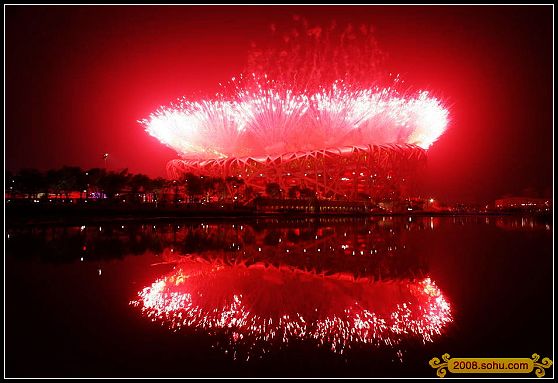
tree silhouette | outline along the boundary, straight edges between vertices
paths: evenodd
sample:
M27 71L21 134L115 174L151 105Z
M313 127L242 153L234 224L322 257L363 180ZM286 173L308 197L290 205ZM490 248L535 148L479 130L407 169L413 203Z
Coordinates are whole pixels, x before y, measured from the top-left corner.
M186 187L186 191L189 197L190 202L194 201L198 197L202 194L204 189L202 179L198 176L191 173L187 173L183 175L181 180Z
M5 176L6 183L5 186L5 192L9 194L11 199L15 198L16 191L15 186L15 178L11 171L7 170L6 169Z
M217 177L204 177L204 183L203 181L205 191L210 194L218 196L219 200L223 199L226 190L225 185L225 180L221 178Z
M288 197L292 199L296 199L300 198L301 194L301 190L300 186L296 185L292 186L291 186L288 191Z
M128 185L130 189L130 200L137 203L141 201L139 194L142 193L147 193L153 191L152 183L151 179L147 175L141 174L134 174L129 177L128 181Z
M300 191L301 198L306 199L312 199L316 197L316 192L312 189L308 188L304 187L306 188L302 188Z
M36 198L37 194L44 189L45 182L45 178L43 174L39 171L35 169L26 168L19 171L15 179L14 188L19 192L26 194L28 199Z
M113 199L116 194L119 194L127 183L129 176L128 171L129 170L125 169L120 172L110 172L100 179L100 185L106 194L109 199Z
M265 191L268 196L272 198L279 198L281 197L281 193L282 191L280 185L277 183L268 183L266 186Z
M165 188L167 184L167 180L161 177L159 177L151 181L151 187L153 191L154 195L154 202L157 204L159 201L159 196L162 203L165 201L165 196L164 194Z
M101 181L106 174L105 169L97 168L92 168L86 172L85 176L87 185L89 189L97 193L101 193L102 191Z
M225 182L227 187L227 191L229 195L232 199L240 194L242 186L244 186L245 182L242 178L233 176L230 176L225 178Z

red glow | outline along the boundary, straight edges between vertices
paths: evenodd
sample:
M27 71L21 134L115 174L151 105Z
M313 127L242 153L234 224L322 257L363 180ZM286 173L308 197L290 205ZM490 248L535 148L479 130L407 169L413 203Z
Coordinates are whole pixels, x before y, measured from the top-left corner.
M313 92L306 90L295 92L293 84L283 84L253 76L247 80L241 77L238 84L233 77L234 91L232 96L219 95L217 100L192 101L185 98L160 109L141 122L148 133L178 152L181 157L194 159L273 155L289 152L316 150L352 145L398 143L412 144L427 149L446 129L448 122L448 110L435 98L424 92L419 92L415 95L401 95L393 88L365 88L358 84L345 84L340 80Z
M293 14L309 19L309 28L322 27L322 36L334 20L340 29L351 23L356 31L363 25L373 25L372 33L382 51L386 52L385 69L397 73L415 89L425 89L451 106L451 127L429 151L429 164L424 191L442 199L494 199L530 186L552 193L553 89L553 6L286 6L157 6L139 7L98 6L78 7L56 6L7 6L5 19L6 115L6 167L13 172L26 166L46 169L67 165L78 165L84 168L103 167L102 153L109 152L109 170L127 169L155 176L166 175L165 164L175 157L175 151L167 148L138 128L135 121L148 115L160 105L185 94L206 98L218 91L217 83L244 71L251 45L268 47L281 38L280 32L291 30ZM365 62L351 60L347 64L361 67ZM270 34L271 24L277 25L277 34Z
M262 262L251 266L225 264L189 257L177 264L175 270L138 293L139 299L130 303L140 307L144 315L174 330L185 328L199 329L212 334L223 333L234 350L242 348L250 355L267 350L273 345L281 347L292 340L314 341L340 354L355 344L384 345L395 345L407 338L418 338L425 342L431 342L436 335L440 335L446 325L452 322L451 306L430 277L416 281L408 280L371 283L368 279L347 278L345 274L335 274L326 277L286 267L265 267Z

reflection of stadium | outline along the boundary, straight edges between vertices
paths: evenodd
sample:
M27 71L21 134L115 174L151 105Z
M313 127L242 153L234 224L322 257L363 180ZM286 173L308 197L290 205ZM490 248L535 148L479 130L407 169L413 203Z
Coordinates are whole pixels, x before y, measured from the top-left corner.
M90 224L82 226L21 226L8 228L7 252L14 247L23 248L28 256L43 258L47 249L58 254L56 258L44 258L43 262L72 262L83 257L85 262L122 257L129 254L138 255L149 253L164 254L174 249L173 255L195 253L210 260L216 251L221 258L232 263L238 261L255 262L262 261L285 264L284 260L302 270L316 270L321 274L330 270L344 271L363 276L358 267L361 261L383 265L376 273L381 279L410 276L422 277L426 261L405 249L407 232L436 229L439 219L414 217L410 220L393 217L377 217L362 219L347 217L315 217L317 218L247 220L225 223L215 221L180 223L152 223L124 222L116 224ZM360 264L372 273L373 269Z
M369 196L376 200L390 199L405 196L418 170L424 165L426 158L426 151L418 146L406 144L391 144L389 145L375 145L353 146L305 152L288 153L275 156L215 159L209 160L172 160L167 166L168 174L175 179L186 173L222 178L233 176L242 178L247 186L253 187L255 191L263 192L268 183L277 183L285 193L292 186L313 189L321 198L337 198L360 199L364 196Z
M265 221L251 224L235 223L205 223L181 228L173 233L173 245L165 247L160 254L163 262L173 266L172 271L143 289L131 304L140 308L144 315L173 329L195 329L217 336L221 347L239 357L248 358L259 355L293 341L310 341L340 353L358 345L393 346L406 340L433 341L452 320L450 304L428 275L426 261L405 247L406 232L410 230L429 230L433 223L422 220L412 222L383 218L362 221L338 220Z
M262 225L234 224L204 224L181 229L176 235L176 245L162 250L163 259L169 262L181 262L189 253L210 262L217 260L230 265L239 264L247 266L258 265L286 268L327 276L336 276L343 279L364 279L369 281L390 280L405 278L420 278L427 274L426 261L407 249L405 245L406 230L421 230L429 228L429 222L394 222L390 217L359 222L349 221L326 221L318 226L314 223L306 222L305 226L297 222L266 222Z

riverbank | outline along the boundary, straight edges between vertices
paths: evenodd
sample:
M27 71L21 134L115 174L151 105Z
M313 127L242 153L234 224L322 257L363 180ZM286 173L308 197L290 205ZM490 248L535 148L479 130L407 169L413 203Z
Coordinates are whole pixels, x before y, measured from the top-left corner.
M6 224L12 226L40 224L67 224L112 222L145 221L159 221L183 219L217 219L221 220L275 217L280 218L331 217L408 216L461 216L465 215L476 216L536 216L543 220L552 221L552 212L493 211L489 212L468 212L418 211L394 213L371 211L301 212L285 211L269 211L257 210L253 207L226 205L190 205L168 206L140 205L136 206L71 204L41 205L25 204L27 205L6 205L5 212Z

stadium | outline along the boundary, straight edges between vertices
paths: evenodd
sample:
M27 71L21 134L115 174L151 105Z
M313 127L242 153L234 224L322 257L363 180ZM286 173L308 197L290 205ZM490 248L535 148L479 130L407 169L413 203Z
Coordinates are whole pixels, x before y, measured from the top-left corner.
M358 200L362 196L368 196L374 200L394 199L406 196L412 189L413 180L426 162L426 151L416 145L402 144L388 144L384 145L369 145L349 146L304 152L296 152L273 156L218 159L204 160L172 160L167 166L168 174L174 179L179 179L183 174L190 173L196 175L220 178L237 177L243 179L246 186L250 186L257 192L265 192L267 183L277 183L284 192L292 187L307 188L313 190L319 198Z
M413 185L425 164L427 148L445 131L448 121L448 112L437 99L422 91L414 95L401 95L392 89L358 89L340 83L313 93L292 91L272 82L254 79L251 83L240 85L232 97L221 96L217 101L191 101L183 99L167 107L162 107L148 118L140 121L148 133L176 151L181 158L169 162L167 168L170 178L180 180L186 173L224 179L231 177L242 179L245 186L257 193L265 193L268 183L278 184L284 196L290 188L311 189L319 199L360 200L371 197L374 201L402 199L412 194Z

